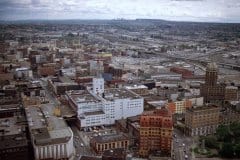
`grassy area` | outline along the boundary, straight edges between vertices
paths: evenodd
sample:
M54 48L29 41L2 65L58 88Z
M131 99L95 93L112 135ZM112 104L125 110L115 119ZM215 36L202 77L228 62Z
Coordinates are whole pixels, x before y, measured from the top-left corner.
M203 150L201 148L197 147L195 147L193 151L194 151L194 153L202 155L207 155L208 156L212 155L212 154L210 149L206 148Z

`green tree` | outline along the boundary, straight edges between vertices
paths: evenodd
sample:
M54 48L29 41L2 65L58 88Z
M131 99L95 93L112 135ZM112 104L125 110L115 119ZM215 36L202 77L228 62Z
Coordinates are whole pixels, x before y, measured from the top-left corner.
M235 153L237 158L240 158L240 144L237 144L235 147Z
M231 124L230 123L230 128L231 132L234 137L239 137L240 135L240 123L235 122Z
M231 137L229 131L228 126L224 125L220 125L217 129L216 132L218 140L222 141L229 142L231 141Z
M233 144L229 143L224 143L221 150L219 151L221 152L219 152L222 157L227 158L233 158L234 156L234 151Z
M219 147L219 143L217 142L217 138L213 136L209 136L205 138L205 143L206 147L211 148L213 148L218 149Z

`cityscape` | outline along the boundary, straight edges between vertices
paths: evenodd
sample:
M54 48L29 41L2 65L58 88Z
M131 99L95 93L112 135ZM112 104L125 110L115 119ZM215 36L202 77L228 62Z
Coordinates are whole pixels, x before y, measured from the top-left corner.
M123 15L113 15L124 18L91 18L92 12L86 13L90 16L84 19L79 18L57 17L44 18L42 11L36 12L36 19L16 9L13 13L7 12L10 6L17 6L14 1L10 3L0 2L6 6L0 8L0 28L0 160L211 160L240 159L240 23L231 20L227 21L213 21L209 16L209 21L187 19L183 18L179 20L146 16L130 18ZM171 0L175 3L183 4L201 3L201 1L185 1ZM41 2L35 2L39 7Z

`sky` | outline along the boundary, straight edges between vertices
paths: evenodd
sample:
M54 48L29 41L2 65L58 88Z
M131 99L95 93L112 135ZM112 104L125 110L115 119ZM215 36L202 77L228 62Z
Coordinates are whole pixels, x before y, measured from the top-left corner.
M0 0L0 20L12 20L45 19L49 20L56 19L115 19L119 18L130 19L144 18L149 19L161 19L179 21L189 21L212 22L240 22L240 0Z

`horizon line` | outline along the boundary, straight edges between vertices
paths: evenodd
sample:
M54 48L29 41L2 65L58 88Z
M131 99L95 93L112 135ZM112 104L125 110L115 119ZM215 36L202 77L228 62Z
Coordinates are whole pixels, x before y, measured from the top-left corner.
M154 20L158 21L175 22L192 23L212 23L229 24L239 24L240 22L228 21L207 21L195 20L197 21L191 20L170 20L166 19L148 18L132 18L134 19L126 18L114 18L110 19L104 18L98 18L94 19L90 18L86 19L75 18L71 19L33 19L29 18L31 19L22 19L8 20L0 19L0 22L13 22L30 21L115 21L128 21L145 20Z

